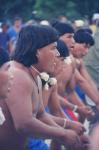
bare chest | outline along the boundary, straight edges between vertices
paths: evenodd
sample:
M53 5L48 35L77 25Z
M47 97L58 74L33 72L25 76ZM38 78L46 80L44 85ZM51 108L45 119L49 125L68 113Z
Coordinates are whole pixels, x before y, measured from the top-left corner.
M40 80L39 82L39 79L37 83L33 83L35 84L33 89L32 98L32 105L33 115L35 115L36 116L40 108L40 106L43 100L42 93L42 86Z
M50 87L49 90L43 89L43 99L44 107L46 107L48 105L51 93L52 89Z

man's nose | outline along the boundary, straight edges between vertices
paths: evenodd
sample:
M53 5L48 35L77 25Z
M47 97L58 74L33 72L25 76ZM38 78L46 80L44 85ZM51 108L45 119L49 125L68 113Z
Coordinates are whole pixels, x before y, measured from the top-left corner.
M71 42L72 40L72 44L75 44L75 41L73 37L72 38Z
M60 54L57 48L56 49L56 56L59 57L60 55Z

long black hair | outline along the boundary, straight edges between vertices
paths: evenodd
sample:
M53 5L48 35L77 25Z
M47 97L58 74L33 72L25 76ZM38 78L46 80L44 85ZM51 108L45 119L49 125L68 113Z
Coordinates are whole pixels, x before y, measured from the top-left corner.
M63 23L63 22L56 21L55 23L52 23L52 27L53 27L59 32L59 36L61 36L67 33L74 33L74 30L71 24L67 23Z
M62 40L58 40L57 44L57 48L60 54L60 57L68 57L69 55L69 50L67 46Z
M75 31L74 38L75 42L78 43L82 43L89 44L91 46L95 45L94 44L94 39L91 34L87 32L83 29L78 30L76 33Z
M6 50L1 47L0 48L0 67L5 63L8 61L9 61L9 53L6 51L8 50Z
M28 67L29 67L33 64L36 64L38 61L36 56L37 50L38 49L48 45L49 44L50 44L58 40L58 34L56 30L49 26L41 25L35 25L33 26L27 26L22 28L19 34L16 46L16 48L12 56L12 59L17 61Z

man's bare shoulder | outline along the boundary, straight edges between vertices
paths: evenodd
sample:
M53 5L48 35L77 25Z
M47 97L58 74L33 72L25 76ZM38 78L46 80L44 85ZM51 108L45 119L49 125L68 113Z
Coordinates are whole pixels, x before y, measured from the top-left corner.
M70 79L73 72L73 68L71 64L67 65L68 64L64 64L63 72L61 74L65 81L71 80Z
M19 83L21 87L21 85L33 86L33 80L30 74L29 73L28 69L25 67L21 67L17 65L9 64L9 63L5 65L0 69L0 76L4 76L2 77L5 78L7 80L13 80L13 82L17 84L18 83Z
M11 73L14 81L14 83L18 84L16 85L20 84L18 85L22 86L28 90L30 90L30 92L33 88L33 82L34 84L33 79L31 76L28 71L22 68L19 68L15 67L14 70L12 68L10 76L11 76Z

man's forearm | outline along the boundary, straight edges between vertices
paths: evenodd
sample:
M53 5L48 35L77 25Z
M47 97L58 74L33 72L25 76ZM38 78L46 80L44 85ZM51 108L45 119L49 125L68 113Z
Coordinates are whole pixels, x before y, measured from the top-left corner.
M55 110L56 109L52 109L50 112L51 114L58 117L62 117L62 118L66 117L66 116L61 106L59 108Z
M89 81L87 77L86 79L81 73L80 75L77 71L76 73L76 79L82 89L83 90L84 90L87 95L97 104L99 104L99 93L95 85L96 84L91 84L91 80L92 82L91 78ZM86 72L85 74L87 74Z
M85 106L84 103L83 103L75 92L74 90L73 92L69 93L68 96L68 100L70 100L70 102L76 105L81 106Z
M60 98L60 103L62 107L66 109L67 108L71 110L75 109L74 108L74 105L69 102L64 98Z
M79 84L82 89L83 90L84 90L87 95L97 104L99 104L99 94L98 90L97 90L93 87L86 81L84 82L79 82Z
M58 139L62 137L63 135L64 137L64 131L65 133L64 129L57 125L58 126L52 125L48 125L48 124L41 121L33 117L32 121L30 118L30 122L28 119L28 122L25 122L16 128L17 132L21 133L19 134L24 134L25 136L32 137L47 138L53 138Z
M60 126L63 128L64 126L64 122L65 124L65 129L66 128L68 128L70 121L68 118L67 120L66 116L63 118L57 117L50 114L49 114L52 119ZM65 122L65 118L66 120L66 124Z
M84 65L83 63L82 66L80 69L80 73L88 82L89 84L90 82L91 87L93 87L96 91L97 89L97 88L94 81L93 80L89 74L85 66Z
M53 119L50 114L49 114L45 112L41 115L43 116L40 116L39 120L47 124L48 125L52 126L59 127L58 125Z
M67 117L62 118L49 114L47 114L48 118L51 118L57 125L55 126L59 127L59 126L63 127L64 123L64 118L65 118Z
M60 128L62 127L63 128L68 129L70 127L71 121L69 119L68 120L64 114L64 117L61 118L61 116L59 117L58 115L58 117L48 113L44 113L44 117L43 115L40 119L39 117L40 120L48 125L53 126Z

